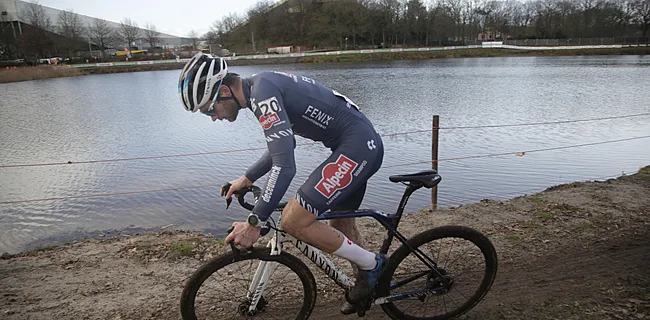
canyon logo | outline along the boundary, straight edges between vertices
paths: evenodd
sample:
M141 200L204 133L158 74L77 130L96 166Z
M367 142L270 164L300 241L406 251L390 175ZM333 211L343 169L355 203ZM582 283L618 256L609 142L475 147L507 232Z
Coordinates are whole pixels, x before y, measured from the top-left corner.
M322 177L315 187L317 191L327 198L331 198L336 191L343 189L351 183L353 179L352 173L356 168L359 165L354 161L342 154L341 154L336 161L337 162L326 164L322 170Z

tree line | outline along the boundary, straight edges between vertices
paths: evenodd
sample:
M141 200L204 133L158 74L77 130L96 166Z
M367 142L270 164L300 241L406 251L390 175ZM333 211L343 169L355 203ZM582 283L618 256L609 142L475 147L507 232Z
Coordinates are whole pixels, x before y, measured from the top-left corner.
M120 48L124 46L132 50L134 41L143 40L152 47L161 45L160 34L155 25L147 23L142 30L136 22L128 18L123 19L117 28L112 27L107 21L95 18L91 24L83 24L79 15L75 14L73 10L63 10L54 22L46 15L42 6L36 1L31 1L21 12L19 17L11 17L6 10L0 3L0 60L8 60L21 58L34 59L63 55L69 57L84 56L91 50L100 50L100 55L104 56L106 48ZM18 18L26 23L20 24L14 21Z
M491 35L492 39L519 39L613 37L647 36L650 25L650 0L434 0L427 2L420 0L289 0L278 6L269 0L260 0L244 14L232 13L214 22L206 37L213 43L218 43L228 48L257 51L266 46L285 45L300 45L310 48L371 46L382 45L422 46L455 44L479 39L480 34Z

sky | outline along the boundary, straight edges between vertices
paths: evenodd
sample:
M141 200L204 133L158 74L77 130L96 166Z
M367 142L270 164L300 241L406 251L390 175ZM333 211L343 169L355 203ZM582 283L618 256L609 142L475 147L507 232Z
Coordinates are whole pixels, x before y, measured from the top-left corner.
M129 18L137 23L139 27L144 27L147 22L156 26L158 31L178 36L187 36L190 30L195 30L200 35L206 33L214 22L231 13L236 13L242 15L259 0L208 0L196 1L144 0L37 0L40 5L62 10L71 10L76 13L120 23L125 18ZM272 0L273 4L278 0ZM23 0L29 2L30 0Z

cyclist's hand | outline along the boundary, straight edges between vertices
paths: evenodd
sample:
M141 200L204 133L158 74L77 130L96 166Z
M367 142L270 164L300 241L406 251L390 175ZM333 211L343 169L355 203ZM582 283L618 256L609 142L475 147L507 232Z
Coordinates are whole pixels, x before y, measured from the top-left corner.
M232 197L233 193L239 190L252 186L253 182L249 180L246 176L241 176L241 177L235 180L229 182L231 185L228 191L224 194L220 194L226 197L224 198L229 199Z
M260 235L260 228L252 226L246 222L235 222L231 225L233 225L234 229L225 239L225 243L229 243L234 240L234 245L239 248L245 249L249 248L259 239Z

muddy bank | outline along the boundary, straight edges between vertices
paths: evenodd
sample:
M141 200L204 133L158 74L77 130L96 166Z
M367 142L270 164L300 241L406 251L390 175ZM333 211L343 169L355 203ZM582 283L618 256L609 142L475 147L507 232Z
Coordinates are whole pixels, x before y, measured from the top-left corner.
M409 60L455 58L490 57L541 56L575 56L598 55L643 55L650 54L650 47L634 47L630 48L610 49L583 49L561 50L524 50L502 49L467 49L413 52L384 52L368 54L350 54L260 59L232 60L227 63L231 66L258 65L302 63L358 62L401 60ZM103 74L148 71L169 70L181 69L184 64L179 63L165 64L101 67L73 68L66 66L54 66L26 67L4 70L0 70L0 83L14 82L59 77L93 74Z
M490 293L466 318L473 319L650 319L650 313L650 201L650 167L645 167L636 174L606 181L573 183L551 187L543 192L506 201L483 200L479 203L433 212L425 210L405 216L399 230L410 236L432 227L449 224L470 226L488 235L497 249L500 264L497 278ZM179 319L179 299L185 281L200 264L225 250L222 242L207 235L180 231L164 231L110 239L92 239L77 243L5 256L0 261L0 315L6 319ZM319 281L319 297L312 319L334 319L343 318L338 312L342 291L326 282L313 270ZM377 251L384 234L375 222L363 218L360 223L369 248ZM385 319L382 309L374 306L367 319Z
M63 77L77 76L89 74L87 71L80 69L67 66L38 66L34 67L22 67L7 69L0 69L0 83L6 83L26 81L43 79Z

